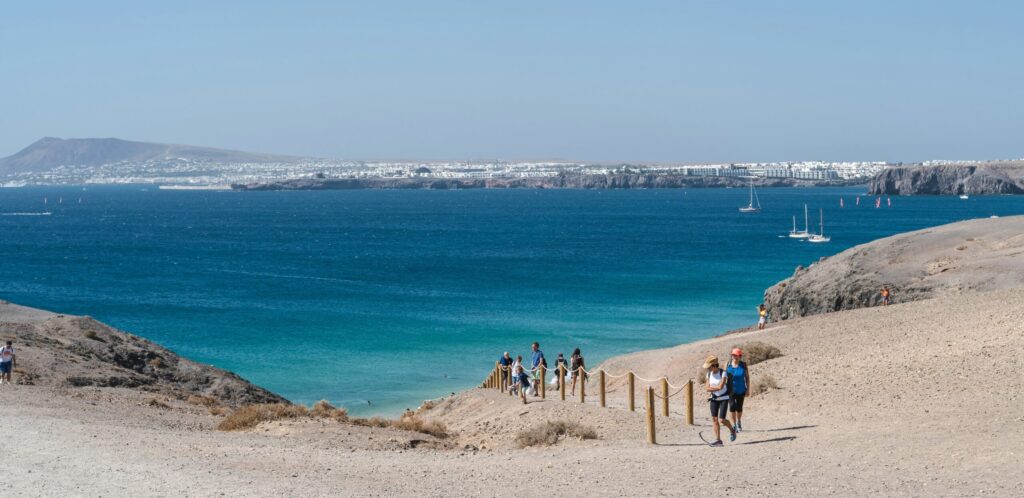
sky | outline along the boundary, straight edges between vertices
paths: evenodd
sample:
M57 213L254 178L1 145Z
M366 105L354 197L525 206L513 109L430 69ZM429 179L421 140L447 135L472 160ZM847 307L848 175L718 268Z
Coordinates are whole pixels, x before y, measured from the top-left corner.
M0 156L11 154L42 137L107 137L345 159L556 159L674 163L797 160L868 160L987 159L1024 157L1024 2L1012 1L650 1L335 1L43 1L4 3L0 17Z

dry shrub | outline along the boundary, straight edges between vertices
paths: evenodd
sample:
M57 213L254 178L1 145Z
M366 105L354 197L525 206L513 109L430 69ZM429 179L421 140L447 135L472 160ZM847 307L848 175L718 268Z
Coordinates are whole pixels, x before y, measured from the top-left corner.
M244 406L236 410L218 424L218 429L224 431L232 431L253 428L263 422L285 419L291 419L309 416L309 411L305 406L280 403L258 404Z
M105 343L106 341L102 338L97 335L96 332L89 330L84 333L84 337L85 337L92 340Z
M752 379L748 395L750 396L754 396L768 392L770 390L778 388L778 384L773 376L767 374L765 375L757 376Z
M422 433L431 435L440 439L448 438L447 427L443 423L432 420L424 420L415 413L407 411L403 416L391 425L397 429Z
M165 365L163 361L160 357L158 357L149 361L148 364L151 367L155 369L158 368L163 368Z
M738 346L743 352L743 359L748 365L752 365L783 356L781 351L778 347L759 341L754 341Z
M347 421L348 417L347 410L342 408L340 409L335 407L325 400L321 400L314 404L310 412L310 416L320 418L328 418L340 421Z
M416 413L420 413L424 411L428 411L436 406L436 402L432 400L425 400L421 405L416 411Z
M156 398L149 398L144 401L144 405L159 408L165 409L169 409L170 407L168 404Z
M198 405L207 407L211 407L216 406L220 404L219 400L211 396L201 395L191 395L187 398L187 402L194 405Z
M214 406L209 408L209 413L212 415L218 416L226 414L229 410L224 407L220 406Z
M521 432L517 436L515 440L516 444L521 448L536 446L549 446L557 443L560 436L575 437L582 439L595 439L598 437L596 431L591 427L582 425L576 422L563 421L548 421Z
M375 416L369 419L365 418L356 418L350 420L355 425L369 427L386 428L391 426L392 421L379 416Z

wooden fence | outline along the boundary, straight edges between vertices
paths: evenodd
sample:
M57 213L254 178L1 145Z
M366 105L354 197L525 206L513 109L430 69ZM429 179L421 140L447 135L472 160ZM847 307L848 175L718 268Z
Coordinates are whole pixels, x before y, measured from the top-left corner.
M674 386L664 377L657 379L646 379L639 377L632 371L615 376L608 375L603 369L588 371L580 367L576 373L580 388L578 400L581 404L586 402L587 375L597 374L598 398L600 408L607 408L607 378L617 378L626 377L627 409L632 412L636 412L636 383L638 379L645 382L659 384L660 395L652 385L645 390L645 403L647 439L649 443L656 444L655 423L656 398L661 400L661 416L670 417L670 399L681 392L685 392L685 423L694 426L693 404L694 400L694 382L691 378L682 386ZM513 395L513 384L511 366L503 366L498 362L480 387L494 389ZM538 379L535 393L541 398L546 400L547 390L546 374L548 370L542 365L532 370L523 370L529 372L538 371ZM560 364L557 368L560 401L566 401L566 379L567 368ZM669 394L671 388L677 389L675 393Z

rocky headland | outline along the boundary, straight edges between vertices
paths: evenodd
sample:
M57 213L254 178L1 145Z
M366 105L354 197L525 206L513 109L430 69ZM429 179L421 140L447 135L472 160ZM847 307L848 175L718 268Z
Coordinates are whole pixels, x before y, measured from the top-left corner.
M987 291L1024 288L1024 216L970 220L892 236L854 247L805 267L798 267L793 275L765 291L765 300L772 321L878 305L881 301L880 290L883 286L891 287L895 302L908 302L968 291Z
M927 166L905 166L886 168L870 180L869 187L869 194L874 195L977 195L1024 194L1024 161L1001 161L978 164Z

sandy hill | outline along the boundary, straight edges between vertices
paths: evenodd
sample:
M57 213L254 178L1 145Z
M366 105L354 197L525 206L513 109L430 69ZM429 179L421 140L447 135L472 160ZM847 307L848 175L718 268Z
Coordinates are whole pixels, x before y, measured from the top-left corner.
M893 289L893 297L896 302L905 302L972 290L985 291L1024 288L1024 216L970 220L888 237L854 247L804 268L799 266L794 275L770 288L764 294L772 321L776 320L876 305L880 303L880 289L885 285Z
M97 166L122 162L140 163L178 158L183 158L198 161L225 163L246 163L291 162L300 160L294 157L253 153L195 146L128 141L115 138L102 138L66 139L46 137L37 141L13 155L0 159L0 174L44 172L62 166Z

